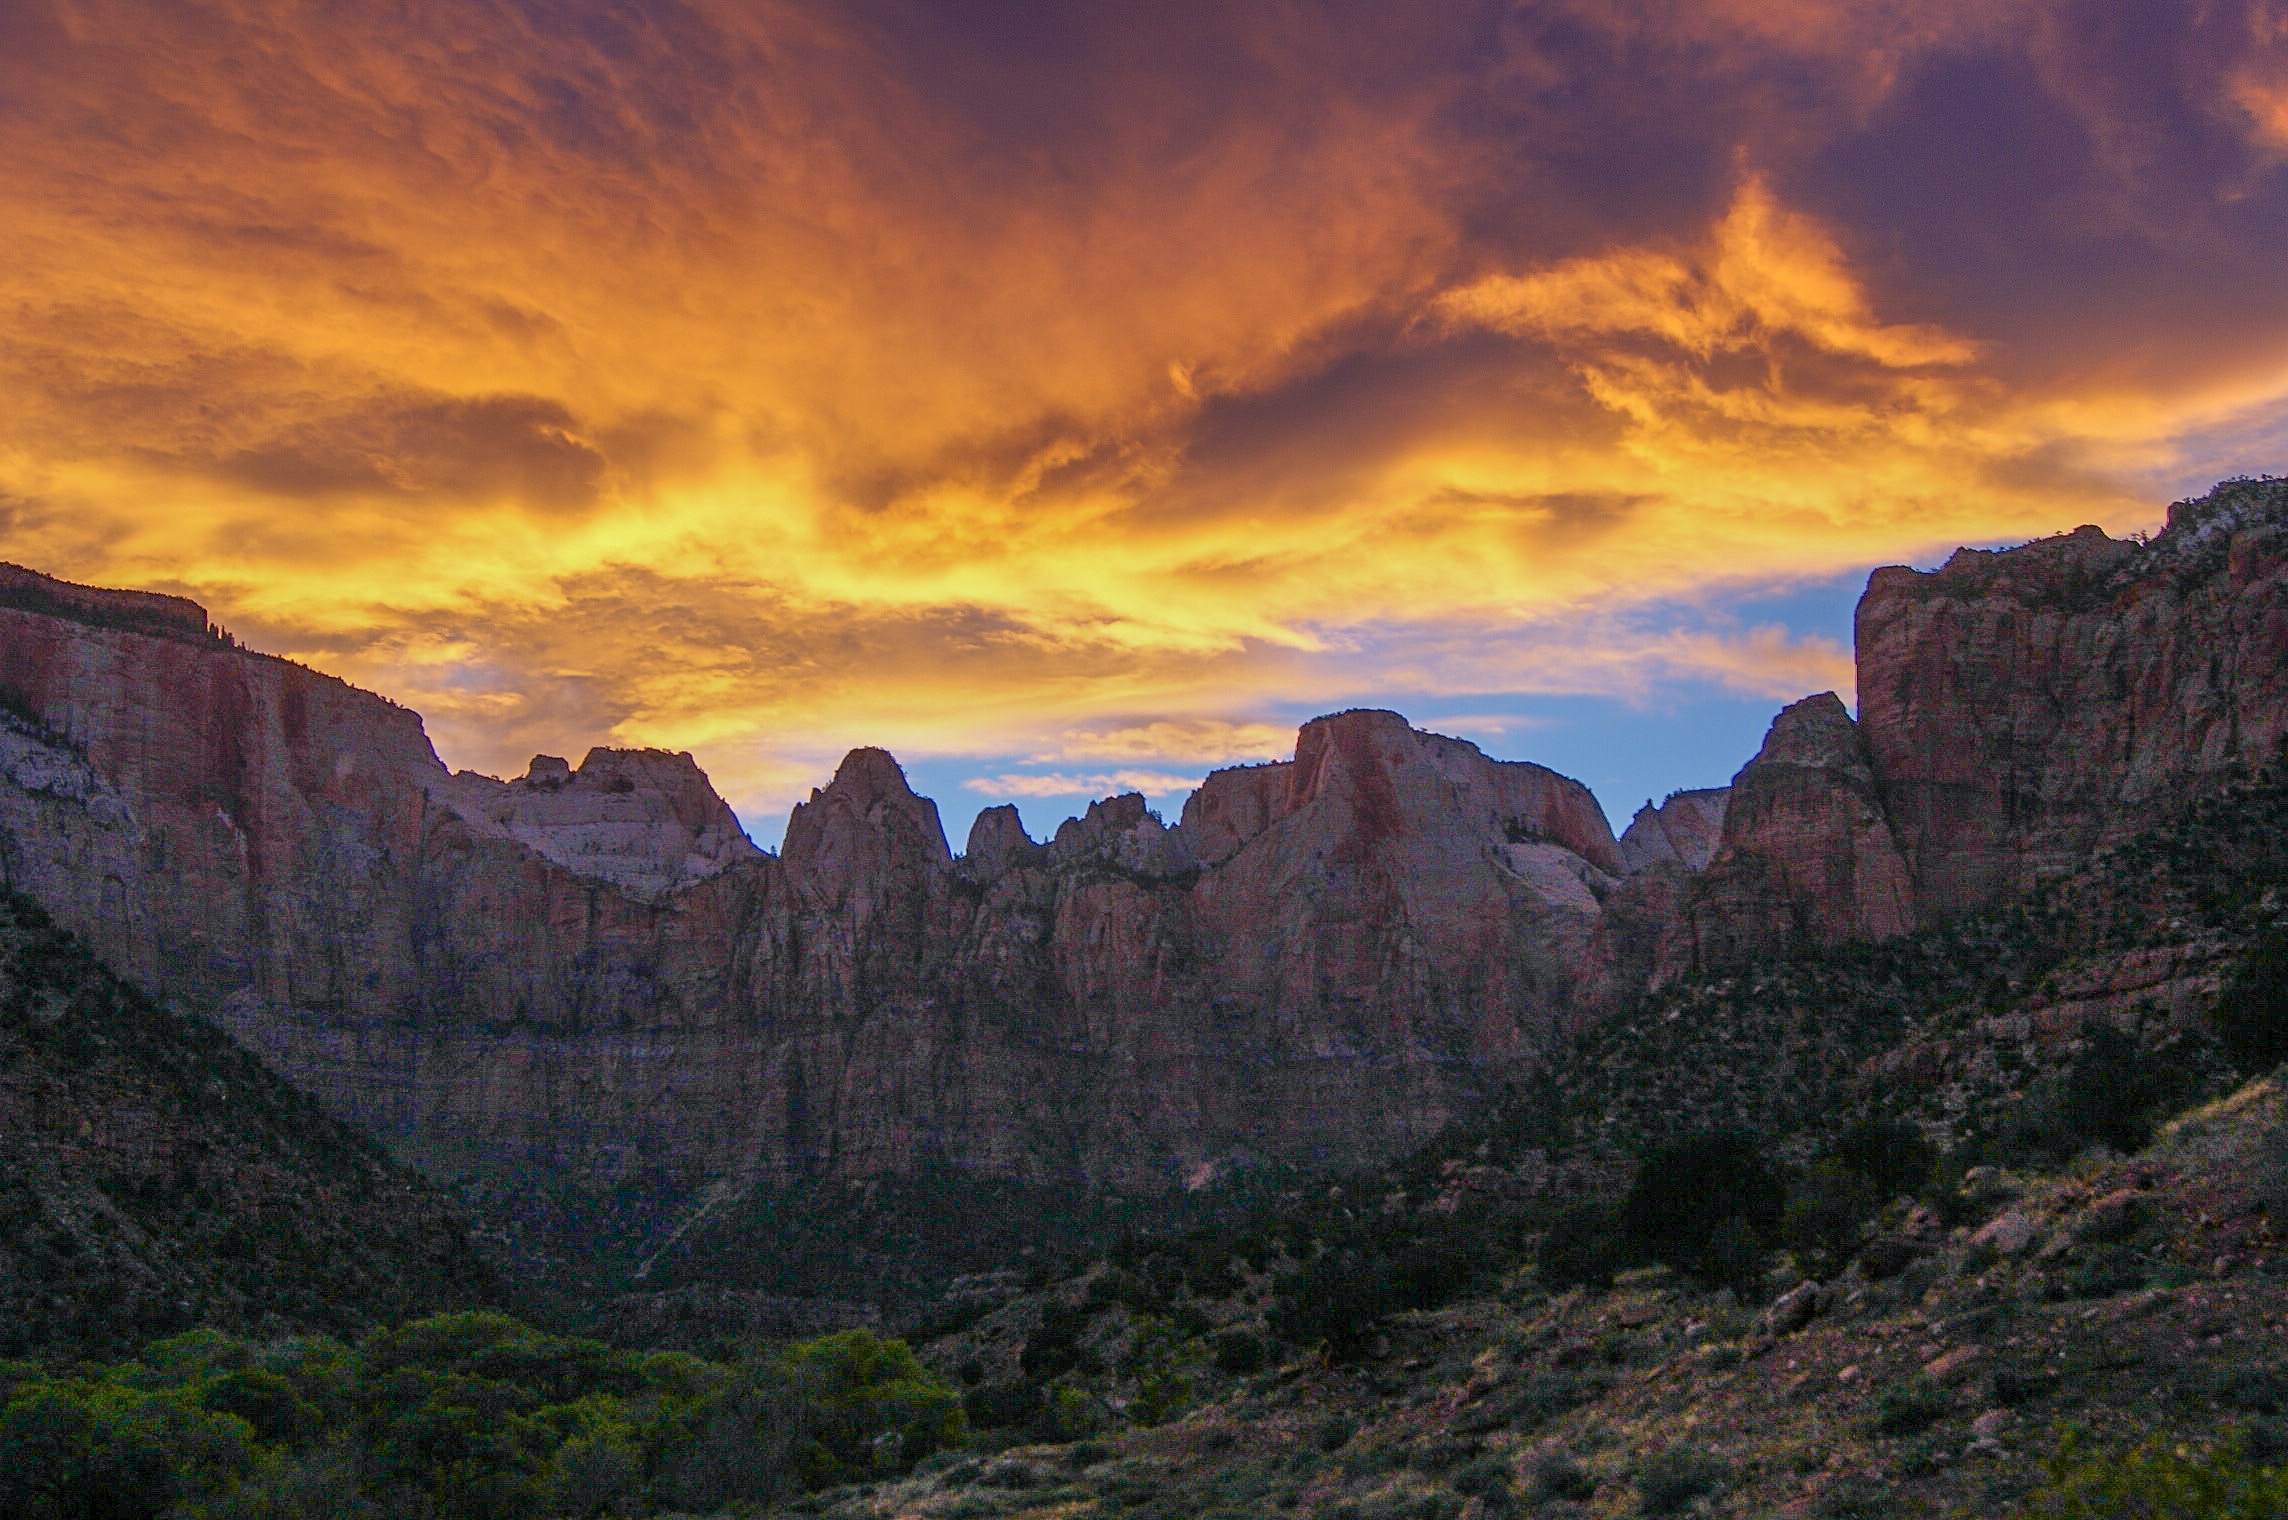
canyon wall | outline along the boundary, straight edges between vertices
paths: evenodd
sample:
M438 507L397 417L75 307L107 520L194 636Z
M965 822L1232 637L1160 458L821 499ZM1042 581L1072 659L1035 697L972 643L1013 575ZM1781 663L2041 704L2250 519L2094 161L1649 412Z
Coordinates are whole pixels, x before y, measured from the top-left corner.
M1793 705L1776 720L1762 752L1735 778L1718 848L1662 936L1655 979L1735 964L1750 954L1798 951L1927 926L2021 895L2229 780L2280 758L2288 724L2288 481L2237 481L2171 509L2165 529L2149 542L2113 540L2093 526L2004 551L1959 550L1937 570L1877 569L1856 611L1857 721L1830 695Z
M1305 724L1291 761L1212 773L1169 827L1134 796L1106 800L1037 843L1008 808L981 813L959 856L889 754L862 748L791 817L780 855L755 850L687 755L594 749L577 767L546 755L508 781L446 771L412 712L296 665L236 648L190 603L0 571L0 871L142 987L220 1023L334 1110L438 1169L497 1164L684 1180L866 1176L937 1160L993 1174L1145 1187L1192 1180L1244 1156L1342 1164L1421 1140L1573 1025L1665 979L1930 924L2023 889L2178 799L2275 754L2288 716L2287 485L2257 482L2180 506L2152 544L2116 543L2093 529L1999 553L1963 552L1938 571L1878 570L1859 611L1859 718L1828 694L1789 706L1731 788L1677 794L1615 838L1585 787L1367 710Z
M1305 726L1294 763L1218 773L1172 829L1132 797L1109 799L1037 845L1007 809L986 812L959 859L890 755L860 749L791 818L779 857L754 849L687 755L593 750L577 768L546 755L510 781L446 771L410 711L299 666L234 647L193 604L91 592L16 571L0 587L0 871L124 973L178 1007L210 1016L331 1108L441 1171L501 1162L609 1176L860 1177L935 1159L1002 1174L1160 1187L1248 1155L1346 1163L1425 1137L1584 1006L1601 901L1624 863L1588 790L1539 766L1499 762L1381 712L1343 713Z

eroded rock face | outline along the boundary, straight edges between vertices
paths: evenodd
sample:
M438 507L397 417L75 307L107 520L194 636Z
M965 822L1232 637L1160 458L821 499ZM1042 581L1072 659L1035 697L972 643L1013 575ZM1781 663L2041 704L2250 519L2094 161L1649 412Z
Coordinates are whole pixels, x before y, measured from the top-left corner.
M2288 482L2238 482L2172 509L2166 530L2147 545L2113 541L2095 527L2000 553L1961 550L1936 572L1877 570L1856 617L1861 721L1885 809L1909 865L1918 922L1975 910L2058 872L2186 796L2275 757L2288 726Z
M1663 954L1663 979L1691 970L1731 965L1757 954L1780 954L1851 941L1887 938L1910 930L1915 922L1905 861L1893 839L1860 729L1834 694L1824 693L1793 704L1776 717L1761 750L1731 783L1718 850L1686 894L1673 945Z
M1104 800L1037 845L1009 809L980 817L965 861L950 856L937 814L884 751L859 749L792 815L780 858L754 850L687 755L595 750L576 767L544 755L512 781L445 773L412 713L306 669L236 649L190 603L121 601L23 573L0 586L0 867L130 975L179 1006L209 1014L334 1109L427 1161L710 1176L866 1175L939 1159L1014 1174L1161 1186L1244 1153L1343 1162L1383 1154L1443 1124L1494 1064L1531 1050L1579 998L1578 972L1620 855L1587 790L1537 766L1503 764L1383 713L1348 713L1306 727L1295 763L1217 774L1173 829L1132 796Z
M1692 874L1705 869L1721 843L1723 824L1730 796L1729 787L1677 792L1656 808L1649 801L1640 809L1618 841L1625 870L1632 875L1665 864Z
M505 782L467 771L455 773L438 795L475 829L505 834L577 874L607 881L638 897L654 898L760 854L688 753L593 748L576 771L558 756L535 756L524 778Z
M1833 698L1814 698L1782 713L1762 754L1736 779L1715 858L1687 893L1656 957L1656 977L1727 966L1749 955L1883 937L1989 907L2064 872L2201 793L2277 757L2288 726L2288 482L2237 482L2172 508L2166 530L2149 543L2114 541L2094 527L2004 551L1960 550L1937 571L1876 570L1857 613L1859 719L1855 726Z

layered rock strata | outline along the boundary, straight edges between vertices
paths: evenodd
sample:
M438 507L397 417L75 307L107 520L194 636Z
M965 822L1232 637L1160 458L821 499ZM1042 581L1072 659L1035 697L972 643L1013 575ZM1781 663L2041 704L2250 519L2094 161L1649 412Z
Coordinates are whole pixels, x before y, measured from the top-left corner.
M0 593L0 868L125 972L177 1006L209 1014L332 1108L443 1169L487 1162L708 1177L864 1176L940 1159L1000 1174L1162 1186L1246 1153L1325 1161L1363 1160L1435 1131L1500 1064L1531 1052L1583 1005L1601 899L1624 866L1588 790L1539 766L1498 762L1383 712L1349 712L1306 725L1291 763L1218 774L1171 829L1133 797L1108 799L1039 845L1006 809L983 814L961 859L889 754L860 749L791 818L779 857L754 849L687 756L593 750L577 769L546 756L509 782L444 770L411 712L298 666L236 649L190 603L124 604L21 572Z
M1656 980L1736 964L1749 955L1883 937L1990 907L2067 872L2194 798L2278 758L2288 726L2288 481L2237 482L2171 508L2165 530L2148 542L2113 540L2093 526L2005 551L1959 550L1938 570L1877 569L1856 613L1858 721L1829 695L1783 711L1758 757L1735 778L1715 857L1677 898L1653 961Z

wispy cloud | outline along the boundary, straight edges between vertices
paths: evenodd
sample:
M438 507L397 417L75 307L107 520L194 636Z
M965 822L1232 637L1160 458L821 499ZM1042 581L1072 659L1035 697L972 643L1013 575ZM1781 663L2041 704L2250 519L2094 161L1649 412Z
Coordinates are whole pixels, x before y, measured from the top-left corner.
M1155 797L1188 792L1197 787L1203 777L1148 771L1124 770L1115 772L1078 775L1058 773L1010 773L972 778L962 783L966 789L996 798L1086 798L1093 799L1133 792Z

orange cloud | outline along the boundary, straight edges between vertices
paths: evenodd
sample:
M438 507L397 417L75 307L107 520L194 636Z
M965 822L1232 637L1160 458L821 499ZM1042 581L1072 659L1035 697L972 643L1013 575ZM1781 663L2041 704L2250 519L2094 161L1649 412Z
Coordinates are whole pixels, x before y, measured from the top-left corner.
M2288 392L2288 313L2259 307L2264 224L2205 223L2081 296L2103 334L2055 350L2019 314L1837 189L1835 155L1950 131L1944 69L1975 55L2151 129L2070 160L2011 163L2080 186L2051 210L1997 189L1955 254L1966 270L1996 242L2054 282L2101 278L2081 238L2101 197L2152 193L2175 116L2089 84L2122 59L2062 50L2068 7L1812 3L1459 8L1177 7L1158 17L1044 3L996 26L915 3L868 14L792 5L484 6L441 0L328 14L243 0L23 6L0 33L0 520L8 556L69 576L194 594L245 638L388 691L424 711L449 759L500 771L600 740L693 748L743 808L775 811L847 743L1058 766L1058 784L1280 755L1292 706L1509 691L1643 696L1681 681L1777 698L1849 681L1834 645L1698 618L1708 600L1973 541L2153 519L2153 482L2199 466L2215 428L2257 438ZM2271 63L2204 20L2181 65L2232 108L2232 151L2276 148ZM2212 176L2250 207L2286 194L2252 157ZM2149 310L2152 266L2213 271ZM2273 48L2280 13L2259 3L2226 20ZM2241 292L2236 319L2171 315Z

